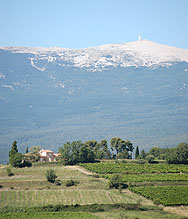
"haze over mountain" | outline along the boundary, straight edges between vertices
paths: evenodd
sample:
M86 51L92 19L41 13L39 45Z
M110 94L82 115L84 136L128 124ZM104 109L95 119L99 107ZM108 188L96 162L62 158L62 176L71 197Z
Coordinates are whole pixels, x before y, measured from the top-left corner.
M8 151L13 141L18 139L18 145L22 152L34 144L57 151L66 141L95 139L100 140L118 136L130 140L141 148L148 149L153 146L173 146L183 141L188 141L188 50L158 44L141 38L137 41L119 44L111 44L83 49L45 48L15 47L0 47L0 54L0 134L1 138L0 147L1 152L0 163L8 161Z

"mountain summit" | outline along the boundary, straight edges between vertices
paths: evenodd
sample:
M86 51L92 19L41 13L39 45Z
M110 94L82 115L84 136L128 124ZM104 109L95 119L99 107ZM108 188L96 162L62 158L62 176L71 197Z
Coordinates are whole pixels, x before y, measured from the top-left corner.
M143 40L139 36L139 40L134 42L115 44L109 44L83 49L69 49L53 47L54 48L42 48L20 47L1 47L0 49L9 50L14 53L29 53L33 56L30 57L31 65L43 71L48 67L49 63L53 63L63 67L72 67L85 69L91 71L101 71L105 69L109 69L119 67L128 67L133 66L137 67L144 66L148 67L167 66L174 64L172 63L184 62L182 61L188 62L188 49L183 49L160 44L147 40Z

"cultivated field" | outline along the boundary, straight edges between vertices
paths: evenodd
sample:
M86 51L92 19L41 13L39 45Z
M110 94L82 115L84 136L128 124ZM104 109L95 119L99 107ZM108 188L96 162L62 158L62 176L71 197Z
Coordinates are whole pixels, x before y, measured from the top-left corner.
M81 166L102 176L107 179L109 179L114 175L112 174L118 173L122 176L122 180L129 185L129 189L134 192L155 202L153 204L168 206L184 206L181 212L180 208L177 208L179 213L185 216L188 216L188 169L188 165L177 165L171 164L171 165L163 163L161 164L146 164L148 163L140 164L136 163L112 162L105 162L101 163L97 163L93 164L89 163L85 164L81 164ZM173 208L168 208L173 212L178 212Z
M6 167L0 169L0 209L1 211L0 218L47 218L109 218L141 218L145 219L154 218L175 218L181 219L183 217L172 214L163 211L163 208L154 206L152 201L141 196L126 189L121 192L117 190L108 188L108 179L94 173L89 172L82 167L66 167L54 164L55 165L43 166L35 166L28 168L11 168L15 176L7 177ZM71 208L69 213L69 208L64 212L42 212L47 210L42 210L44 206L56 206L60 205L67 206L86 206L96 204L97 206L95 210L86 209L84 213L79 212L84 210L79 210L75 207ZM61 185L57 185L46 181L45 172L50 169L53 169L61 182ZM72 179L78 182L77 186L66 187L66 181ZM33 208L40 208L40 212L34 214L30 214L28 209L32 209ZM24 209L24 212L20 212L14 213L16 211L20 211L18 209ZM123 206L116 206L117 203L123 203ZM86 165L94 166L97 164L87 164ZM107 174L106 177L110 177L111 174ZM184 179L183 183L186 183L186 179ZM180 215L184 215L180 210ZM132 176L136 177L135 172ZM176 177L180 176L175 173ZM131 187L134 188L142 188L140 187ZM131 173L126 176L131 176ZM6 213L11 211L12 213ZM106 207L103 206L105 203Z
M132 187L131 189L132 191L142 195L154 201L154 203L158 204L162 204L166 206L183 205L188 205L188 186L148 186L142 187L142 186L140 187Z
M105 162L101 163L93 163L95 164L90 163L82 164L80 165L93 172L95 172L101 174L123 173L126 174L144 174L159 173L188 173L188 165L181 164L177 165L171 164L164 164L166 163L160 164L147 164L149 163L140 164L131 162L127 163L117 162Z
M69 219L95 219L99 218L99 217L92 215L88 213L82 212L52 212L44 213L46 212L35 213L31 212L33 213L8 213L2 214L1 213L0 218L13 219L47 219L45 218L52 219L60 219L64 218Z
M65 190L44 190L40 191L34 190L29 191L27 190L1 191L1 196L0 200L1 202L1 206L27 207L37 206L54 205L62 204L66 205L77 204L81 205L94 204L104 204L127 203L136 203L134 199L132 198L130 194L123 195L119 195L117 191L95 190L88 190L90 189L84 190L76 190L70 189L72 190L67 190L63 189Z

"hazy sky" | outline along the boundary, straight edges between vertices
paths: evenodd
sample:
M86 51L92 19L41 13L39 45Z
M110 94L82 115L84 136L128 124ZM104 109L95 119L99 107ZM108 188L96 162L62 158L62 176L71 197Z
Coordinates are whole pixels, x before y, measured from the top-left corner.
M141 33L143 38L159 43L188 49L188 0L0 0L0 46L16 46L49 47L55 46L67 48L83 48L111 43L120 43L134 41L138 39L138 34Z

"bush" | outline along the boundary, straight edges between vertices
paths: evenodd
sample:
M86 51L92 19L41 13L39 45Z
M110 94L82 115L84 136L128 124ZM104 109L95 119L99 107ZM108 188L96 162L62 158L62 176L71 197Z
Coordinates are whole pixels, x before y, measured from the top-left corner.
M136 162L139 164L145 164L146 163L145 160L141 159Z
M145 158L147 159L148 163L153 163L154 159L154 156L153 155L149 155Z
M67 180L65 184L67 187L73 186L74 184L74 180Z
M100 178L100 176L98 175L92 175L93 178Z
M14 174L9 166L8 168L7 166L6 172L7 170L7 175L9 176L13 176Z
M75 186L80 183L77 181L75 181L71 179L72 180L67 180L65 184L67 186L65 187Z
M54 170L50 169L51 170L47 170L45 175L48 182L54 183L56 178L57 178L57 177Z
M109 188L122 189L124 189L128 187L128 185L124 183L123 184L122 177L120 174L114 174L110 180L109 183Z
M31 167L32 165L32 163L30 161L26 160L25 159L22 163L22 167Z
M61 185L61 181L58 179L56 179L55 182L56 185L59 186Z

